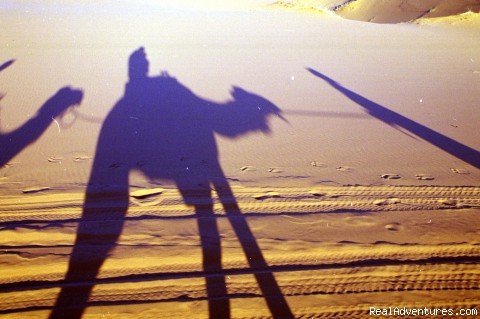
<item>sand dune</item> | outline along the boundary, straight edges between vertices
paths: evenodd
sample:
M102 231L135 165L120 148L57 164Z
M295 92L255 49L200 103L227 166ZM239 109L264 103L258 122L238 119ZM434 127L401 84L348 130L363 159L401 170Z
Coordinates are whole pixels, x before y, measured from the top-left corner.
M447 26L449 25L463 27L471 29L471 28L475 29L480 26L480 13L470 12L467 12L455 15L442 17L433 17L431 18L425 17L415 20L415 23L423 25L429 25L434 26L439 25Z
M349 19L379 23L395 23L415 21L421 19L435 18L459 15L467 12L478 13L480 9L480 1L476 0L464 0L460 1L438 0L419 1L411 0L354 0L347 1L343 0L339 1L331 0L294 0L292 1L278 1L275 5L291 8L324 12L334 12L340 16ZM463 20L467 17L463 15Z

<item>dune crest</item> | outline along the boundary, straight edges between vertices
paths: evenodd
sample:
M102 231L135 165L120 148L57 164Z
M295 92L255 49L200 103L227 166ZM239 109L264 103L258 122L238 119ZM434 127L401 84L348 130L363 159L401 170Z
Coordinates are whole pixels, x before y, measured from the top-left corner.
M354 20L378 23L395 23L412 22L421 19L425 23L425 19L457 16L461 15L461 20L473 18L477 16L472 14L464 15L467 13L478 13L480 10L480 0L461 0L457 1L439 0L416 1L410 0L337 0L290 0L288 1L278 1L273 4L281 7L319 12L332 12L341 17Z
M423 25L454 25L458 27L464 27L468 28L475 27L480 27L480 12L475 12L470 11L452 16L441 17L427 18L421 18L416 20L415 23Z

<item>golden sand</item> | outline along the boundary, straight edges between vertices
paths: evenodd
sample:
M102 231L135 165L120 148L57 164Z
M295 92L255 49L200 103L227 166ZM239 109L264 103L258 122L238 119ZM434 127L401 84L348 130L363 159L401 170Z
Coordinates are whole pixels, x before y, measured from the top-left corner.
M478 308L480 245L480 121L478 84L480 80L480 43L478 39L478 1L250 1L86 1L6 1L0 5L0 234L0 318L370 318L370 307L447 308Z

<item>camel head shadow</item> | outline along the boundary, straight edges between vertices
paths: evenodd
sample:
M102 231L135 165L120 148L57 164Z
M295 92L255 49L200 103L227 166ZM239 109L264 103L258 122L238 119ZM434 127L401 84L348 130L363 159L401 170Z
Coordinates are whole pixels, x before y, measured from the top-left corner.
M100 133L94 170L98 175L93 173L93 183L116 183L111 168L112 164L120 170L138 170L151 179L166 179L174 182L200 180L207 184L214 176L223 176L218 159L216 135L235 139L250 133L261 132L265 134L271 134L270 118L275 116L283 119L280 109L267 99L236 86L231 87L231 98L223 102L217 102L200 97L175 78L165 72L155 76L149 76L149 64L144 48L139 48L130 55L128 66L128 79L123 97L115 104L105 120Z
M80 104L83 98L83 92L77 89L73 89L67 86L62 88L58 91L43 104L38 113L48 117L54 118L63 115L65 111L72 107Z
M251 267L255 269L267 269L268 265L254 236L240 210L232 190L220 164L216 136L234 139L250 133L263 132L267 134L271 132L269 120L272 116L282 117L280 109L263 97L249 92L239 87L232 87L231 98L223 102L217 102L200 97L165 71L155 76L149 76L149 65L144 48L139 48L130 55L128 66L128 79L123 96L117 101L105 119L100 132L77 235L64 282L83 281L80 289L73 286L63 287L49 319L65 318L65 309L69 309L68 318L79 319L82 315L100 269L119 239L130 203L130 171L138 171L151 181L167 181L173 183L180 193L184 205L194 206L202 252L202 265L204 273L216 273L218 276L206 276L206 291L208 298L210 318L230 318L229 299L225 277L222 272L221 238L214 213L212 189L216 192L233 227ZM256 274L257 281L275 318L294 318L272 273ZM108 220L108 227L91 229L94 222ZM95 241L95 251L88 245ZM242 155L238 148L238 156Z
M76 105L80 104L83 98L83 91L66 86L60 89L43 104L37 112L35 116L31 117L28 121L16 129L7 133L0 132L0 149L2 149L0 156L0 167L5 164L31 144L33 143L44 133L55 118L59 118L61 120L68 110Z

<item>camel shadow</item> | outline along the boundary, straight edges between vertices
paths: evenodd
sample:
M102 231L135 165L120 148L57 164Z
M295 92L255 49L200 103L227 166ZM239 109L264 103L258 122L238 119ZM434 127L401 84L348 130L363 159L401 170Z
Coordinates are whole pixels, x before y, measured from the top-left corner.
M267 100L237 87L232 88L232 100L220 104L200 98L177 80L166 73L152 77L148 76L149 63L142 47L130 54L129 63L129 80L126 85L124 96L115 104L102 125L84 203L83 210L63 287L49 318L81 318L101 267L121 235L126 213L129 206L129 172L139 171L152 180L160 179L174 182L182 195L184 203L194 207L200 237L210 318L230 318L230 304L225 277L222 272L220 236L213 210L212 188L216 191L255 276L263 295L274 318L294 318L272 272L268 272L268 265L254 236L241 212L231 188L219 162L215 134L234 139L251 132L269 132L268 118L275 115L280 116L280 110ZM110 199L115 199L115 205L108 205Z

